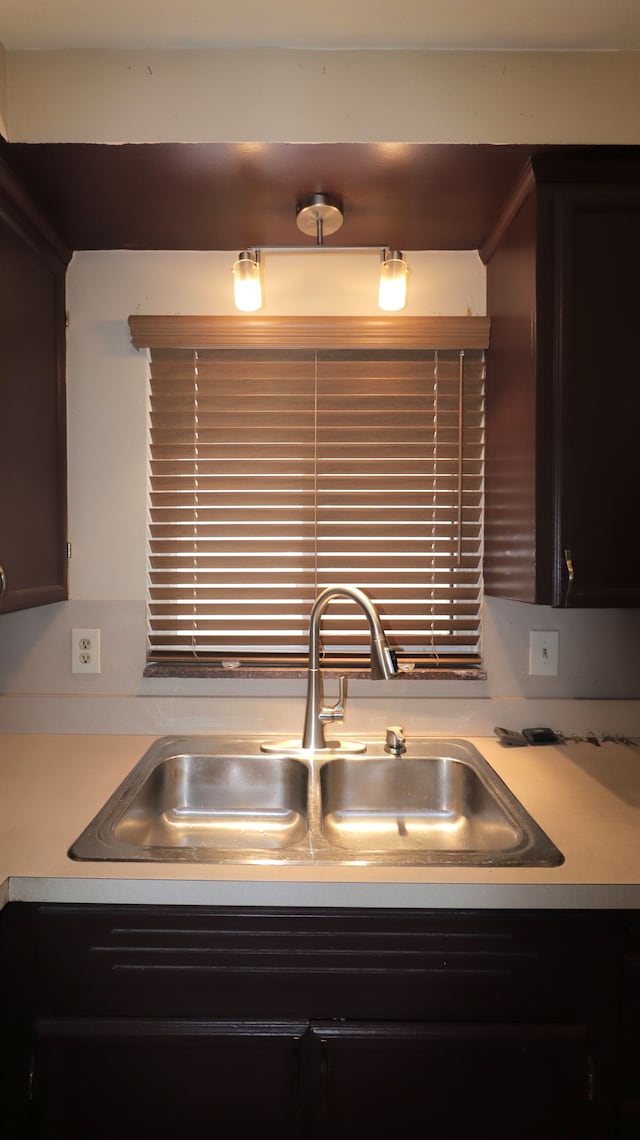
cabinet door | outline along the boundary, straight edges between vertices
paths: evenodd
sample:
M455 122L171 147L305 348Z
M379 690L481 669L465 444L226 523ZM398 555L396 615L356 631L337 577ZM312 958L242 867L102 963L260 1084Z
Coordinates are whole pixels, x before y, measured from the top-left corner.
M298 1136L299 1090L299 1041L307 1026L290 1022L206 1022L121 1018L117 1019L47 1019L37 1023L34 1078L35 1136L44 1140L111 1140L115 1137L150 1137L171 1140L180 1135L249 1137L256 1135L286 1137Z
M64 283L65 261L48 247L45 240L19 206L20 193L0 163L0 564L1 568L0 613L63 600L66 596L66 473L64 343Z
M492 324L487 370L485 543L484 581L487 594L553 606L621 607L640 606L640 534L636 522L640 508L640 476L637 455L640 416L635 269L640 255L640 164L621 161L612 165L594 155L582 162L539 156L534 162L535 173L519 187L482 254L487 259L487 302Z
M554 384L558 423L555 458L556 502L559 514L554 555L553 603L583 606L640 606L640 470L638 462L640 411L640 353L637 336L637 268L640 257L640 189L634 187L591 186L556 189L553 194L555 231L554 304ZM568 581L564 551L571 551L573 582Z
M332 1140L353 1140L354 1135L383 1140L417 1128L416 1135L446 1136L448 1140L468 1140L469 1136L490 1137L494 1140L540 1140L585 1140L589 1135L589 1072L584 1030L570 1026L493 1025L357 1024L313 1024L311 1034L318 1083L312 1133L316 1137L331 1135Z
M621 977L620 1018L622 1031L620 1056L621 1068L620 1092L621 1128L620 1135L625 1139L640 1136L640 920L630 914L625 921L625 950Z

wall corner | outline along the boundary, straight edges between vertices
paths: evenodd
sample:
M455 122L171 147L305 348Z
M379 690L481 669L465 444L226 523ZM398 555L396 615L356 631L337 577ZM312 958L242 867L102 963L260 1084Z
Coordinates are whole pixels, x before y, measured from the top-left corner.
M5 49L0 42L0 134L4 139L8 141L8 103L7 92L8 88L7 81L7 54Z

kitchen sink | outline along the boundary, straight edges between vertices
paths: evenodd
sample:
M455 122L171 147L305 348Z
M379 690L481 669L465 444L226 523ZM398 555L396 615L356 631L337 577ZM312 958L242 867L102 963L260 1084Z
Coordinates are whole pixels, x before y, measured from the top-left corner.
M79 860L238 863L525 866L555 866L564 858L478 751L466 740L409 739L404 755L386 756L380 741L367 741L365 754L348 753L320 755L297 751L263 754L254 738L170 737L156 741L69 850L71 857Z

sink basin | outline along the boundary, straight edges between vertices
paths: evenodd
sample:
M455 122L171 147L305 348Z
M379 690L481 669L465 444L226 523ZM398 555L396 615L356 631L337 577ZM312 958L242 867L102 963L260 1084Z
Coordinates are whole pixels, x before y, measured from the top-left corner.
M193 850L216 862L214 852L241 851L266 852L294 846L307 834L308 767L290 756L235 755L217 754L196 738L170 739L151 749L72 848L74 858L96 857L85 852L105 848L104 858L194 859Z
M418 754L373 759L337 758L328 761L321 770L322 831L329 843L354 857L363 857L369 862L438 863L445 864L506 866L559 865L564 858L478 751L468 741L417 741L422 746Z
M143 846L257 847L266 849L289 846L306 833L306 793L307 771L297 760L285 756L265 763L262 758L218 757L181 754L162 760L151 772L113 827L114 839Z
M174 862L327 864L527 866L555 866L564 858L474 746L463 740L410 739L406 754L396 759L385 754L380 740L368 741L365 755L347 752L313 756L300 749L265 754L254 738L176 737L156 741L69 850L73 859Z
M522 838L521 830L488 785L467 761L449 755L428 757L370 760L363 764L353 760L335 759L322 768L323 831L328 840L339 847L371 852L422 850L472 852L506 851L517 846Z

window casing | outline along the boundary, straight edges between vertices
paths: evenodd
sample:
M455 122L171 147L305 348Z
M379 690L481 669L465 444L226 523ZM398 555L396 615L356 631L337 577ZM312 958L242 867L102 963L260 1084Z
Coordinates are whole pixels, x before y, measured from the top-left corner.
M481 318L376 321L373 330L364 322L301 319L291 336L292 321L271 322L256 335L255 319L204 319L195 331L184 324L195 319L132 317L133 342L151 348L149 480L148 673L209 672L239 663L240 668L299 669L306 665L309 611L319 591L332 583L358 585L372 598L402 664L420 674L426 669L477 671L480 660L484 358L489 323ZM361 612L347 600L334 600L324 616L322 634L326 666L367 668L368 630Z

